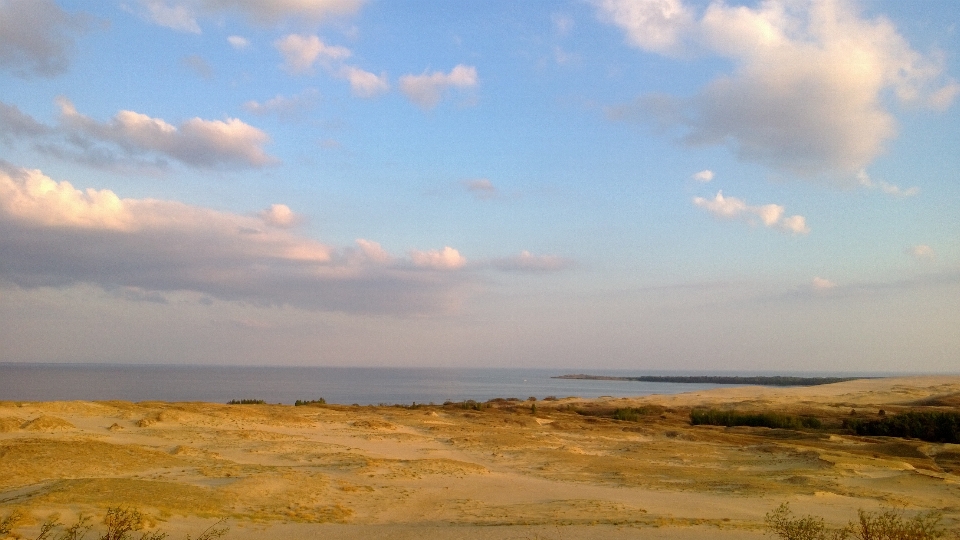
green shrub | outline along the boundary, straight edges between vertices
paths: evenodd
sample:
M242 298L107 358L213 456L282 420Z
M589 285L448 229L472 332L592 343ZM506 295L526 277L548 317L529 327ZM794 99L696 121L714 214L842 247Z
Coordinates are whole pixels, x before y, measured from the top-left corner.
M321 397L315 400L296 400L294 405L297 406L324 405L327 403L324 398Z
M253 404L257 405L267 403L261 399L240 399L238 400L231 400L227 402L227 404L234 405L244 405Z
M960 413L956 412L936 411L925 411L921 412L907 412L872 420L845 419L843 426L858 435L867 436L884 436L919 439L930 442L947 443L960 443Z
M444 408L457 408L467 410L477 410L477 411L488 408L491 406L490 402L484 403L478 402L474 400L464 400L466 401L459 402L445 401L443 404Z
M714 425L731 427L736 426L761 427L780 429L801 429L805 428L816 429L823 428L820 420L814 417L800 416L795 416L777 413L744 413L736 411L728 411L711 409L709 410L694 410L690 412L691 425Z

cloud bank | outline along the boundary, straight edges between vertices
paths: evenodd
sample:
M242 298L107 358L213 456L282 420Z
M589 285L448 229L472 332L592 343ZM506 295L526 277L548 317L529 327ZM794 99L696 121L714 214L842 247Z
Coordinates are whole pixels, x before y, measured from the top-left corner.
M127 110L121 110L109 121L101 122L78 112L73 104L66 98L58 98L57 103L60 108L60 123L56 127L42 124L13 106L0 102L0 140L8 144L19 142L32 142L37 150L65 159L101 168L124 166L164 168L171 159L195 168L257 168L277 163L278 159L266 153L264 146L271 140L265 132L238 119L212 120L193 118L175 126L162 119Z
M287 304L305 309L367 313L440 313L457 304L468 279L459 271L467 261L455 248L411 253L410 260L393 259L377 243L359 239L356 246L337 248L291 233L288 227L298 219L285 205L274 205L255 217L216 211L168 200L124 199L109 190L77 189L67 182L57 182L37 170L27 170L0 161L0 281L24 287L61 287L87 282L107 289L132 288L149 294L188 290L223 300L269 305Z
M886 104L890 95L899 103L915 103L942 110L950 105L960 89L957 82L945 76L943 62L937 54L924 55L914 51L890 21L882 17L864 19L851 0L767 0L753 8L714 1L700 14L680 0L599 0L594 2L601 19L622 28L630 45L646 51L673 57L712 55L732 60L733 72L715 78L688 98L655 93L641 96L634 103L607 110L611 119L638 120L665 128L681 128L681 141L690 145L730 145L740 158L804 177L831 175L835 181L846 183L884 150L884 144L896 135L896 123Z
M699 197L693 198L693 205L702 208L717 218L723 219L744 221L753 225L758 223L768 228L772 228L795 234L806 234L810 232L805 219L802 215L785 216L785 209L782 205L770 204L755 206L749 205L741 199L733 197L724 197L721 190L712 200Z

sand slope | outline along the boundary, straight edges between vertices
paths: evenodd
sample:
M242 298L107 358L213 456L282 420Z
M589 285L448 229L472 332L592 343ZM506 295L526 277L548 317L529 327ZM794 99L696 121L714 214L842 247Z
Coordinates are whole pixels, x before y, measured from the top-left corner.
M785 500L798 512L814 512L839 525L854 516L857 508L875 509L881 506L943 510L949 523L960 518L960 445L755 428L725 428L688 425L690 407L706 406L812 414L836 420L852 414L869 417L883 407L889 413L918 406L949 408L960 392L960 377L922 377L849 382L812 388L736 388L639 399L538 402L535 415L526 401L478 411L453 408L238 406L203 403L109 402L0 403L0 516L17 507L32 517L34 526L52 511L69 518L82 511L100 514L108 506L129 505L147 512L165 531L193 533L222 516L230 519L230 538L564 538L660 538L763 538L762 516ZM644 406L646 413L635 423L576 413Z

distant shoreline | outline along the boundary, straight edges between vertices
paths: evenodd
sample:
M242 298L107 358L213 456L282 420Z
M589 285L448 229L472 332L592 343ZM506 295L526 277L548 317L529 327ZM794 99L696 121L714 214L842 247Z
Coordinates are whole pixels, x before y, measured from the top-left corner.
M813 386L865 379L875 379L879 377L808 377L786 376L637 376L633 377L617 376L606 376L582 374L569 374L551 377L555 379L629 381L663 383L715 384L728 385L794 386Z

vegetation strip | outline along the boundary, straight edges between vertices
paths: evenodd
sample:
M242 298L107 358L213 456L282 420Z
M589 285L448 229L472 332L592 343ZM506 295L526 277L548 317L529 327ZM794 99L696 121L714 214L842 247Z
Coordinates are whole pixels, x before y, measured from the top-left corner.
M861 436L882 436L919 439L925 441L932 442L960 444L960 413L945 411L926 411L920 412L912 411L898 414L892 417L886 417L874 420L849 419L844 421L844 427Z
M815 417L790 415L766 412L760 413L747 413L712 409L710 410L694 410L690 413L691 425L713 425L730 427L737 426L764 427L778 429L800 429L804 428L815 429L820 429L822 425L821 421Z
M597 380L628 381L668 383L709 384L746 385L779 386L813 386L865 379L871 379L877 377L804 377L782 376L637 376L633 377L615 376L605 376L581 374L567 374L550 378L559 379Z

